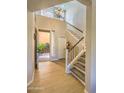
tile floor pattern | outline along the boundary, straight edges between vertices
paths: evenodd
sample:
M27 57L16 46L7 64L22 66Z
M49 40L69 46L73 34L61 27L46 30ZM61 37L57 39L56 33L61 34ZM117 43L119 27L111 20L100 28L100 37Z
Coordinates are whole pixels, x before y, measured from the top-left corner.
M28 85L27 93L84 93L83 90L84 92L84 87L79 81L75 79L72 75L68 74L65 73L65 65L63 60L58 60L60 61L50 62L43 62L39 63L39 70L35 71L35 77L33 82L29 87Z

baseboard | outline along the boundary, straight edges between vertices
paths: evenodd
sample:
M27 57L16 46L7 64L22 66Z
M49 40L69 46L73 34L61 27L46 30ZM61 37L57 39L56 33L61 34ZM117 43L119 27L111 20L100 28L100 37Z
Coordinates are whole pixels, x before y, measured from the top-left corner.
M88 92L85 87L84 92L84 93L88 93Z
M60 60L64 60L66 58L57 58L55 59L50 59L50 61L54 61L52 62Z
M35 71L34 70L31 81L28 82L27 86L29 86L34 80L34 75Z
M57 60L65 60L65 58L60 58Z

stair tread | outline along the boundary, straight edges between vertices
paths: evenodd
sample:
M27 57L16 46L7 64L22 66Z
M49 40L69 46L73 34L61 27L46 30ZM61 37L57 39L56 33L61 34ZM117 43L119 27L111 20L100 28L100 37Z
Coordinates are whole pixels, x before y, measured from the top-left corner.
M73 65L75 66L84 71L85 71L85 66L81 65L80 63L77 63Z
M85 75L79 71L75 68L72 68L71 71L79 78L83 81L85 81Z
M80 57L78 60L79 61L85 64L85 58Z
M79 64L85 66L85 63L78 61Z

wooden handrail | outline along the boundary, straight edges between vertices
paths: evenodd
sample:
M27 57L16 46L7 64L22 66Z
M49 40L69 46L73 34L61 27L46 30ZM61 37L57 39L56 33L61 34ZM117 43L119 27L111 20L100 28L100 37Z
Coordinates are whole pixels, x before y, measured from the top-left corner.
M73 50L77 45L77 43L78 45L83 38L84 40L84 36L72 47L69 51L69 52Z
M71 24L67 22L66 21L67 24L73 27L82 33L83 33L83 31Z

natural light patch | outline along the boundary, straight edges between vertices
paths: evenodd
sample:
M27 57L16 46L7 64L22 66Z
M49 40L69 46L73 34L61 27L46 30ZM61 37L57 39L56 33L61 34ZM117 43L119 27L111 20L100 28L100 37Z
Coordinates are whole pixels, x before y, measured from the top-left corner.
M36 12L37 15L40 15L52 18L61 19L59 20L64 20L65 18L65 10L60 7L52 7L50 8L41 10Z

